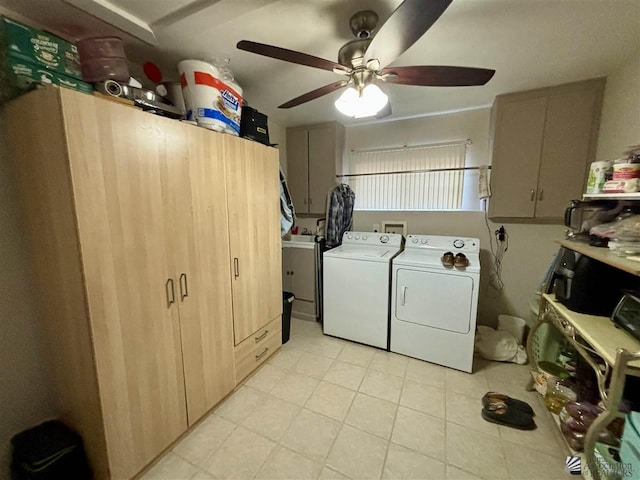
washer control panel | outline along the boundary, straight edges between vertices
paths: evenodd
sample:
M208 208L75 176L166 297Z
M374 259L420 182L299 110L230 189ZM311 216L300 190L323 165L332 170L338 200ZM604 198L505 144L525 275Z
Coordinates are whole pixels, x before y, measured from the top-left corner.
M407 240L406 248L415 248L456 252L464 252L468 253L479 252L480 248L480 244L479 239L473 238L446 236L426 235L408 235Z
M343 244L355 244L376 246L401 246L403 238L401 234L384 233L374 232L353 232L349 231L344 233L343 238Z

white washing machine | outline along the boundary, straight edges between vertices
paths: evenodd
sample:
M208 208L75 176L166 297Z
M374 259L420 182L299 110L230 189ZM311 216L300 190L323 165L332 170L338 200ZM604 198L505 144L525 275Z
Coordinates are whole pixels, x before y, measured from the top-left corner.
M324 317L323 326L325 334L381 348L388 349L390 278L391 261L402 249L402 235L365 232L345 232L341 246L323 253L323 299Z
M392 275L392 292L390 338L390 351L471 373L472 369L480 271L479 254L480 246L479 239L428 235L408 235L404 251L393 260ZM441 260L444 252L461 253L467 257L469 264L465 267L445 266Z

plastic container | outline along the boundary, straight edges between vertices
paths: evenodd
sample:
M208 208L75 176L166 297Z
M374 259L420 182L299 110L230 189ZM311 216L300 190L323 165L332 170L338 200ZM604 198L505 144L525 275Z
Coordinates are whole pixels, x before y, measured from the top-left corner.
M613 165L613 180L624 180L636 178L640 178L640 163L619 163Z
M507 331L513 335L516 339L519 345L521 345L523 341L524 333L526 322L524 319L518 317L507 315L502 314L498 316L498 325L497 330Z
M242 102L242 89L233 81L224 78L218 69L210 63L199 60L183 60L178 65L185 104L187 110L186 114L188 120L196 120L199 126L239 136L240 129Z
M97 58L106 57L113 57L126 58L122 39L118 37L98 37L81 40L77 44L78 51L80 55L81 61Z
M295 298L292 292L283 291L283 302L282 325L282 344L288 343L290 336L290 328L291 320L292 304Z
M548 386L553 386L560 380L569 379L569 374L565 369L554 363L546 361L542 361L538 363L538 372L531 372L534 380L534 387L541 395L545 396L547 392Z
M577 397L576 393L570 388L557 381L552 385L547 382L547 389L544 400L546 406L549 411L557 415L561 412L562 408L569 402L575 402Z
M82 60L81 66L83 78L87 82L98 82L108 80L114 80L120 82L128 82L130 75L126 59L115 57L103 57L101 58L94 58L87 60Z
M127 61L124 49L123 41L118 37L98 37L81 40L77 44L78 51L80 55L81 67L83 79L88 82L98 82L111 79L120 82L128 82L130 77Z

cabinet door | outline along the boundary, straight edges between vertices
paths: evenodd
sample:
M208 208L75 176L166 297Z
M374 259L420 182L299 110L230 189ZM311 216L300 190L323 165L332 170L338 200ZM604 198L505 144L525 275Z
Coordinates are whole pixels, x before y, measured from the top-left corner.
M490 200L489 213L490 217L514 217L533 218L535 211L535 201L544 128L547 97L535 97L521 100L512 100L497 104L495 132L491 179L492 196Z
M336 130L334 126L328 126L324 127L310 129L308 135L309 167L309 213L324 214L326 209L326 198L328 190L335 184L336 166Z
M291 276L290 274L291 270L290 257L289 253L291 249L289 248L282 248L282 290L291 292Z
M282 313L282 289L278 159L277 150L248 140L225 136L225 148L231 263L235 345L239 343Z
M598 90L591 84L572 92L549 96L548 100L538 190L535 217L540 218L562 218L565 209L571 199L580 198L584 190L587 165L590 160L591 141L596 110Z
M95 364L102 404L102 412L112 478L131 478L187 429L187 423L179 325L172 317L166 281L173 276L166 235L169 230L164 208L166 192L162 182L166 159L165 119L90 96L61 90L71 174L76 204L76 216L93 337Z
M309 213L308 196L309 181L308 154L308 137L306 129L289 129L287 132L287 182L288 186L296 212L301 213Z
M315 254L313 249L303 248L288 248L290 270L294 273L290 277L291 287L291 291L297 299L315 302Z
M171 234L177 302L179 313L187 405L188 421L191 426L235 387L231 290L231 281L228 268L229 246L223 142L223 135L168 120L167 132L168 164L167 184L173 189L167 199L171 208Z

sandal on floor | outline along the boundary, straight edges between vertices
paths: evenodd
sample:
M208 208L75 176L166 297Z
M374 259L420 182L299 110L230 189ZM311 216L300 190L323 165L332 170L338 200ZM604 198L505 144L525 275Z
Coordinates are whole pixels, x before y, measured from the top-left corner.
M496 392L487 392L482 398L482 403L483 407L487 407L490 403L497 403L501 402L512 408L517 409L531 416L535 416L535 412L529 404L523 401L509 397L507 395Z
M505 403L499 402L497 403L490 403L484 408L482 410L481 414L483 419L489 422L514 428L524 430L532 430L537 428L532 416L520 410L513 408L509 408Z

